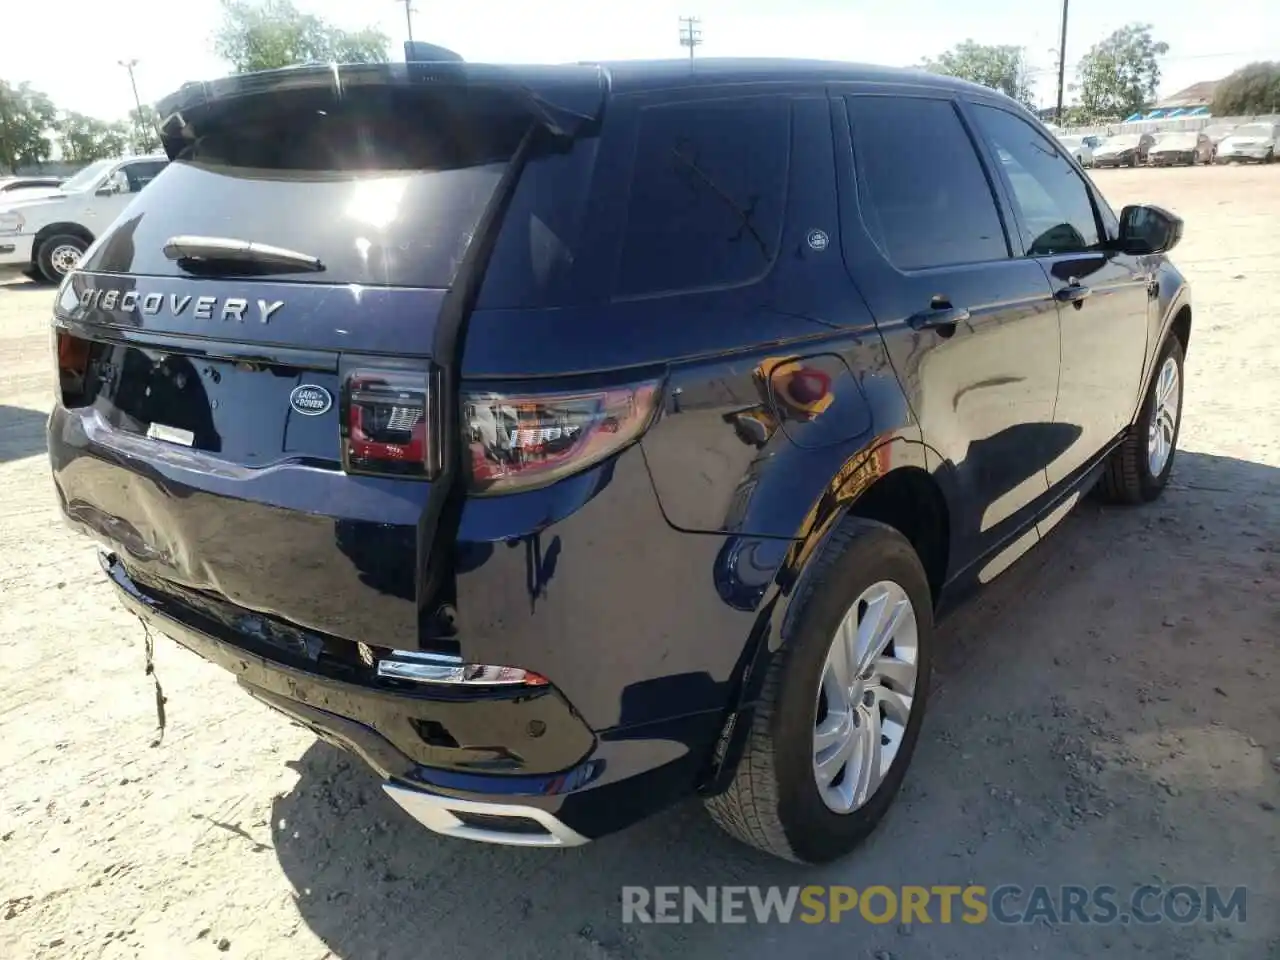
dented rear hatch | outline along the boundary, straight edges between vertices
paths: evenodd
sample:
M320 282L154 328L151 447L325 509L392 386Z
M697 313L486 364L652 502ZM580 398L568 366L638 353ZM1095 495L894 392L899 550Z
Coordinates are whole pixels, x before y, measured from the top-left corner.
M531 144L543 136L566 137L599 110L603 80L596 68L559 68L519 74L461 63L281 70L186 88L161 106L170 165L96 242L58 294L55 327L61 398L49 428L55 479L66 516L120 555L134 575L337 636L405 650L417 647L431 592L430 550L451 456L444 422L459 331L486 256L486 236Z

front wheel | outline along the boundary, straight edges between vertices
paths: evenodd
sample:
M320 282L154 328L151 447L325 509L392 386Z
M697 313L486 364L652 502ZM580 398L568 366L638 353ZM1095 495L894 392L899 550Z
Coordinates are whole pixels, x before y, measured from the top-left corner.
M1105 500L1116 503L1133 504L1148 502L1158 497L1166 486L1172 470L1180 427L1183 393L1183 350L1177 338L1170 335L1162 350L1138 419L1120 445L1111 454L1099 484L1099 491Z
M57 284L75 267L88 245L82 238L69 235L59 235L46 239L41 245L37 254L37 265L41 274L48 282Z
M800 597L797 625L769 666L743 754L727 791L706 801L713 819L735 838L776 856L802 863L825 863L847 854L872 832L891 804L905 775L918 737L928 694L933 638L932 605L928 580L913 547L896 530L872 521L848 517L836 531Z

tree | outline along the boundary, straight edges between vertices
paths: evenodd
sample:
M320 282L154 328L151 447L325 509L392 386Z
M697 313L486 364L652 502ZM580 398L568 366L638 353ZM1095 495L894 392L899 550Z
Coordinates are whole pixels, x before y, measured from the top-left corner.
M1254 62L1234 72L1220 82L1215 91L1211 112L1216 116L1242 116L1275 113L1280 106L1280 62Z
M236 73L277 68L308 62L339 63L388 62L389 37L374 27L356 31L346 31L329 24L317 16L301 13L290 0L222 0L223 22L215 36L215 51L232 65Z
M130 109L128 122L129 130L129 143L134 153L143 154L155 152L160 149L160 139L157 131L159 118L155 108L145 104L140 108Z
M58 125L64 160L75 163L86 163L105 158L116 157L124 154L129 143L131 131L128 125L123 123L108 123L98 119L74 112L67 112Z
M927 70L967 80L998 90L1030 107L1034 106L1025 49L1017 46L979 44L970 39L945 52L935 59L925 59L921 65Z
M53 146L45 134L53 127L56 116L54 105L46 95L32 89L28 83L21 83L15 87L0 79L0 169L14 170L19 166L43 163L50 158Z
M1099 43L1095 44L1081 60L1077 69L1081 106L1087 115L1095 119L1114 117L1123 118L1146 108L1154 101L1162 72L1157 59L1168 51L1168 44L1153 40L1151 25L1134 23L1119 29Z

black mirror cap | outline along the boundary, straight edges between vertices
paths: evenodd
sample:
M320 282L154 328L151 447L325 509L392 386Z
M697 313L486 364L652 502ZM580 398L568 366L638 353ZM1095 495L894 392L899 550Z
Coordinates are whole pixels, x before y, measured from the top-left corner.
M1159 206L1148 204L1135 204L1122 208L1120 219L1120 245L1124 252L1139 255L1153 255L1167 252L1175 247L1183 236L1184 221L1173 213Z

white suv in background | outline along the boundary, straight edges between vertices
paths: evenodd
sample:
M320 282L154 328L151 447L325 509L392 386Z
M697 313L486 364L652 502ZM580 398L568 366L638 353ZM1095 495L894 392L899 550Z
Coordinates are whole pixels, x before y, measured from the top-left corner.
M98 235L113 222L128 204L169 162L163 155L101 160L91 164L55 189L17 193L12 199L0 198L0 271L20 270L56 283L62 279Z

